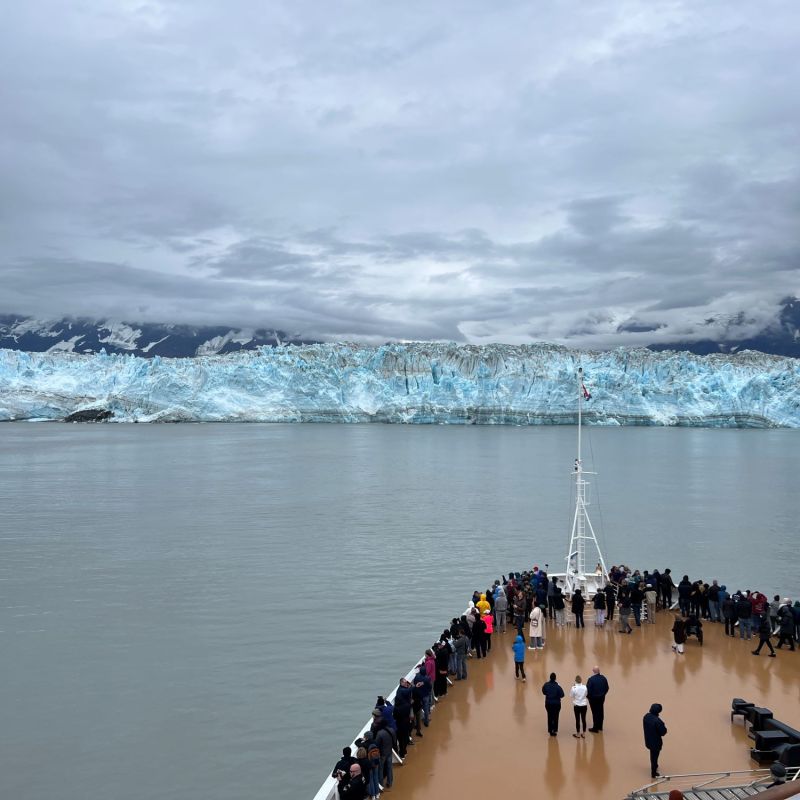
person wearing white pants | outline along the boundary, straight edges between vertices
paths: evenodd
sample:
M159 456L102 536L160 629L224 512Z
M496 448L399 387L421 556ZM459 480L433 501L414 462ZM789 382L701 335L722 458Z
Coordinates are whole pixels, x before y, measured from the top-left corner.
M684 644L686 640L686 624L680 613L676 613L672 629L674 641L672 648L677 654L684 654Z

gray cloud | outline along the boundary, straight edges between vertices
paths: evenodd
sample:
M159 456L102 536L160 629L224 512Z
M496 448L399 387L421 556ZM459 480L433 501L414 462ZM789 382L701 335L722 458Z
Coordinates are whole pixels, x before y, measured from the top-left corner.
M667 341L764 326L774 319L779 298L800 293L799 63L795 55L800 6L769 0L761 4L600 0L589 8L576 0L545 7L522 3L386 7L358 0L336 7L300 2L150 0L106 5L47 1L9 6L0 35L5 65L0 90L0 270L2 310L45 316L120 316L126 319L270 326L321 338L442 338L476 342L552 340L589 347Z

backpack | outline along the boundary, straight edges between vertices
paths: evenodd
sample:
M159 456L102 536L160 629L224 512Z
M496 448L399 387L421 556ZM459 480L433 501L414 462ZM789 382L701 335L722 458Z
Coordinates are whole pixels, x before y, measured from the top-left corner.
M375 741L370 741L367 747L367 758L369 759L372 766L379 766L381 762L381 755L379 747Z

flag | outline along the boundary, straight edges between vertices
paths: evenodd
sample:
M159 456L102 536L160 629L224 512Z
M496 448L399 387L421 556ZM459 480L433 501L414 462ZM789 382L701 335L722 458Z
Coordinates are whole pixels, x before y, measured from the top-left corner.
M585 400L591 400L591 395L582 382L581 386L583 394Z

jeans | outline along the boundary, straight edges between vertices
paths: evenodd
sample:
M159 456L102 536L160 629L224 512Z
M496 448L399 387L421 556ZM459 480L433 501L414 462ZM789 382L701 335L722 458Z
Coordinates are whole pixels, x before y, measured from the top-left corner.
M751 626L752 620L749 618L744 619L740 617L739 621L740 639L751 639Z
M466 664L467 660L466 655L458 654L456 656L456 679L465 679L467 676L467 668Z
M559 626L564 626L565 622L565 609L556 609L556 624Z
M385 788L391 787L393 783L393 756L391 752L386 758L384 758L382 763L383 777L382 783Z
M596 624L601 627L605 621L605 609L596 609Z
M632 608L636 625L639 626L641 625L641 604L632 604Z
M584 622L583 610L578 611L574 611L575 621L576 628L581 628L585 627Z
M422 706L423 718L426 728L429 724L430 718L430 714L432 698L430 693L427 695L422 697Z
M690 603L689 598L679 597L679 607L681 612L684 617L688 616L690 608Z
M721 618L720 615L720 604L718 601L714 601L710 600L709 605L710 613L712 621L719 622Z
M379 787L381 775L381 765L379 764L370 769L368 784L368 788L369 796L373 797L379 795Z

